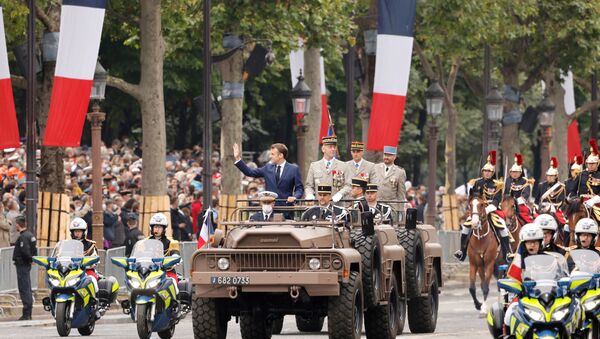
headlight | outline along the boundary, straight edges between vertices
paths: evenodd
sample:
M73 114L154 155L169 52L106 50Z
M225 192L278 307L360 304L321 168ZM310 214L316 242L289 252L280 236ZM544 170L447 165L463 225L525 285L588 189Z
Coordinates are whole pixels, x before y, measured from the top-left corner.
M340 258L335 258L332 262L332 267L336 270L342 269L343 263Z
M544 321L545 319L544 314L539 310L538 309L525 307L524 310L525 313L531 320L536 321Z
M553 321L560 321L567 316L569 309L569 307L567 306L561 308L556 310L552 313L552 317L551 317Z
M145 287L151 289L156 288L159 284L161 280L160 277L158 277L150 280L145 283Z
M595 298L587 300L583 303L583 305L584 309L587 311L593 311L600 303L600 298Z
M217 263L218 268L223 271L228 270L230 265L229 259L227 258L220 258Z
M139 288L141 285L140 281L137 279L133 278L129 278L129 282L132 287L135 288Z
M310 269L314 270L318 270L320 268L321 264L319 259L317 258L313 258L309 260L309 265Z
M74 286L80 281L80 277L78 276L74 276L70 277L66 280L65 285L66 287L70 287Z
M56 286L55 287L60 285L60 281L58 279L54 278L49 278L49 281L52 286Z

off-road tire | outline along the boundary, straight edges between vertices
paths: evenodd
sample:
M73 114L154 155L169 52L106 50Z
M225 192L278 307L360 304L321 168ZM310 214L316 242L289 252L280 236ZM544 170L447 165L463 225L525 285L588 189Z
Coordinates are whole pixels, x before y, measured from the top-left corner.
M365 331L367 338L386 339L391 339L396 338L398 331L399 312L400 302L404 302L400 298L398 287L395 277L393 275L391 286L390 297L387 304L373 307L365 311Z
M408 317L409 327L412 333L433 333L436 328L439 305L439 290L436 271L432 270L432 280L428 294L426 296L413 298L409 300L408 307Z
M354 248L359 251L361 255L362 271L362 279L364 295L364 308L368 309L377 305L379 300L381 285L381 262L379 245L377 235L365 236L358 230L351 233Z
M71 320L69 317L67 305L69 303L60 302L62 303L56 303L56 326L58 334L63 337L69 335L71 330Z
M307 318L300 315L296 315L295 318L297 327L300 332L321 332L324 322L324 317L315 317Z
M158 334L161 339L170 339L173 337L175 330L175 325L172 325L171 327L162 331L159 331Z
M340 295L336 297L330 297L328 303L328 331L330 339L360 339L362 330L363 314L363 304L362 285L361 278L357 272L350 272L349 283L342 283L340 290Z
M272 324L267 322L265 316L263 315L244 314L240 316L240 328L242 339L270 339L272 336Z
M215 299L198 297L194 295L192 302L192 315L194 338L199 339L225 339L227 334L227 322L221 313L218 305Z
M141 339L150 339L152 332L151 327L148 319L149 317L149 312L151 312L151 308L148 308L149 304L137 304L136 307L136 322L138 337Z
M281 334L283 328L284 316L280 316L282 317L275 318L272 323L272 334Z
M421 240L420 231L417 229L410 229L398 228L396 232L400 245L405 249L405 272L407 297L410 298L419 297L424 284L425 276L425 271L423 251L423 246Z
M95 326L96 318L94 314L86 327L78 328L78 332L83 336L90 336L93 332L95 328Z

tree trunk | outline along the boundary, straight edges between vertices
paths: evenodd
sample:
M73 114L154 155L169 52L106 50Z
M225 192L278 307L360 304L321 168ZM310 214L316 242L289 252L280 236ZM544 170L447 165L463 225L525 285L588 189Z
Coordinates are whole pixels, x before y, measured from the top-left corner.
M552 141L550 151L550 156L556 156L559 164L559 180L563 181L568 178L569 171L568 160L567 135L567 130L570 120L565 111L564 98L565 92L559 80L554 77L556 73L552 70L544 73L544 81L550 97L555 106L555 111L552 132ZM541 168L542 172L540 173L544 173L548 168Z
M445 180L445 184L446 194L453 195L456 183L456 139L457 117L457 113L452 100L447 105L448 124L445 141L445 167L446 171Z
M163 85L163 65L165 46L161 26L161 0L145 0L141 2L140 32L141 38L140 45L141 49L140 54L141 71L140 86L140 96L139 101L141 110L143 139L142 147L143 155L143 163L142 192L144 196L160 196L166 194L166 171L165 167L166 143L165 115Z
M236 195L241 193L240 178L240 171L235 167L232 146L235 143L241 145L242 141L242 127L243 97L240 98L223 98L222 105L221 140L220 146L221 156L222 174L221 185L222 193L227 195L231 194ZM243 84L242 74L243 68L243 52L239 50L229 58L218 64L223 83L239 83Z
M305 137L301 141L304 145L298 149L304 149L304 163L298 165L303 169L302 178L306 178L310 163L316 161L319 157L321 153L317 149L320 143L319 136L320 132L321 114L320 77L320 52L318 48L305 49L304 56L304 72L306 84L312 89L312 95L310 105L310 113L304 117L306 123L308 127Z
M508 165L509 168L513 161L514 153L518 153L520 149L519 134L519 124L512 124L508 125L503 125L501 139L501 150L497 150L498 164L501 164L502 168L497 168L500 176L504 175L504 168ZM517 67L509 64L502 70L504 84L511 86L514 88L519 88L518 79L518 75L516 71ZM504 114L509 112L518 107L519 104L505 100L504 110Z

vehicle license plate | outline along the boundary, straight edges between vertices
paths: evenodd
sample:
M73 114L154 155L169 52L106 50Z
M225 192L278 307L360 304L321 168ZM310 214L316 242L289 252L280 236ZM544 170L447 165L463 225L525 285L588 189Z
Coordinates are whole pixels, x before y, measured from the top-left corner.
M247 285L251 282L248 276L230 276L218 277L212 276L210 280L211 284L220 285Z

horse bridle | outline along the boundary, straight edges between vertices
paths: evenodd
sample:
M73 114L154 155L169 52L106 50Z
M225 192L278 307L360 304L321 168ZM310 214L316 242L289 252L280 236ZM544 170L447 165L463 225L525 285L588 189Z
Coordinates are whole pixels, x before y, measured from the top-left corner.
M471 219L473 219L473 215L477 215L479 220L478 224L477 226L473 225L473 236L474 236L479 240L488 235L490 231L490 229L489 225L486 226L488 226L486 231L482 236L481 232L482 228L482 224L483 222L479 215L477 208L479 204L480 203L478 199L473 199L471 202ZM484 215L484 218L488 217ZM487 220L483 220L486 222L487 222Z

